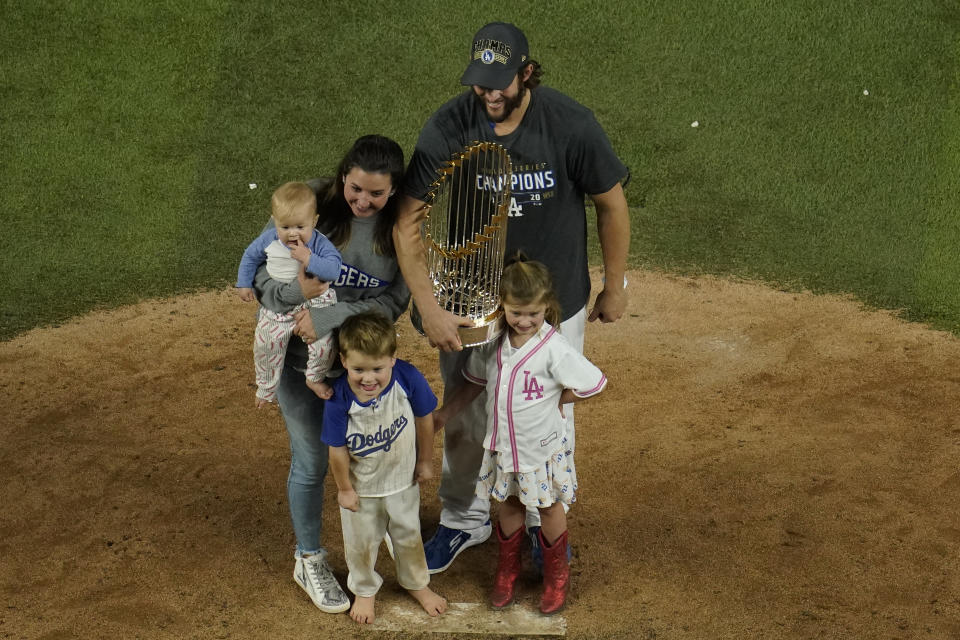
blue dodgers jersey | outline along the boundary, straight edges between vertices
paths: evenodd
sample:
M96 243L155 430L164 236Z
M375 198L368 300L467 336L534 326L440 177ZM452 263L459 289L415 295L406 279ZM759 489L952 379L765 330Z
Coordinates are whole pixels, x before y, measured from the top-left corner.
M376 398L366 403L360 402L350 388L346 374L333 383L333 395L325 404L321 438L326 445L337 447L346 447L350 455L350 480L359 496L380 497L401 491L412 486L416 461L416 437L415 418L430 414L437 407L437 399L425 378L414 366L397 358L388 387Z

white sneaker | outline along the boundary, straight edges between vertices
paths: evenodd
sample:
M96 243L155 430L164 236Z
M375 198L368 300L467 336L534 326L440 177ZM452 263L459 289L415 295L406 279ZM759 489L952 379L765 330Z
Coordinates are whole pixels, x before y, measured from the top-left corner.
M334 576L331 569L322 554L316 554L305 558L297 558L293 575L294 579L306 592L317 607L322 611L328 613L340 613L346 611L350 606L349 600Z

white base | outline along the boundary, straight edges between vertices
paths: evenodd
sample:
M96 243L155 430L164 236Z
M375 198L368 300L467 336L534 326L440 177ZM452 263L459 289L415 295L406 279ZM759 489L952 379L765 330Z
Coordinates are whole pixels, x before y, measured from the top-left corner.
M385 631L412 631L432 633L451 633L469 635L546 636L562 637L566 635L566 620L562 615L544 616L536 609L531 609L519 603L512 604L500 611L493 610L489 604L471 603L449 603L446 613L433 619L412 600L408 603L387 605L377 612L375 622L368 628Z

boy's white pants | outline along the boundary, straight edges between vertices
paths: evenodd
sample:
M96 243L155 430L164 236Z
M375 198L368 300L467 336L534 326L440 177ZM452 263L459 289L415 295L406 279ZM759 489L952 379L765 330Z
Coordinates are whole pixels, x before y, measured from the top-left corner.
M355 512L340 508L345 558L348 569L347 586L356 596L371 597L377 593L383 581L375 569L379 546L383 540L385 532L389 531L393 546L398 584L409 591L425 588L430 583L420 530L419 512L420 500L419 485L415 484L400 492L384 497L359 497L359 511Z

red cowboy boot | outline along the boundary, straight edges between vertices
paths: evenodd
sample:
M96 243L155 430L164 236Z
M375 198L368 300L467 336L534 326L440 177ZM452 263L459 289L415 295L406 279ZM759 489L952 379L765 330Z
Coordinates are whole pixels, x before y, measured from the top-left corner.
M540 611L546 615L551 615L561 610L564 606L569 579L569 566L566 553L568 544L568 532L566 531L550 546L543 536L542 528L538 533L538 538L543 551L544 563L544 590L540 604Z
M498 523L496 531L499 542L499 556L496 576L490 600L494 609L504 608L514 600L514 586L520 571L521 565L520 555L521 545L524 539L524 530L522 526L509 538L505 538Z

